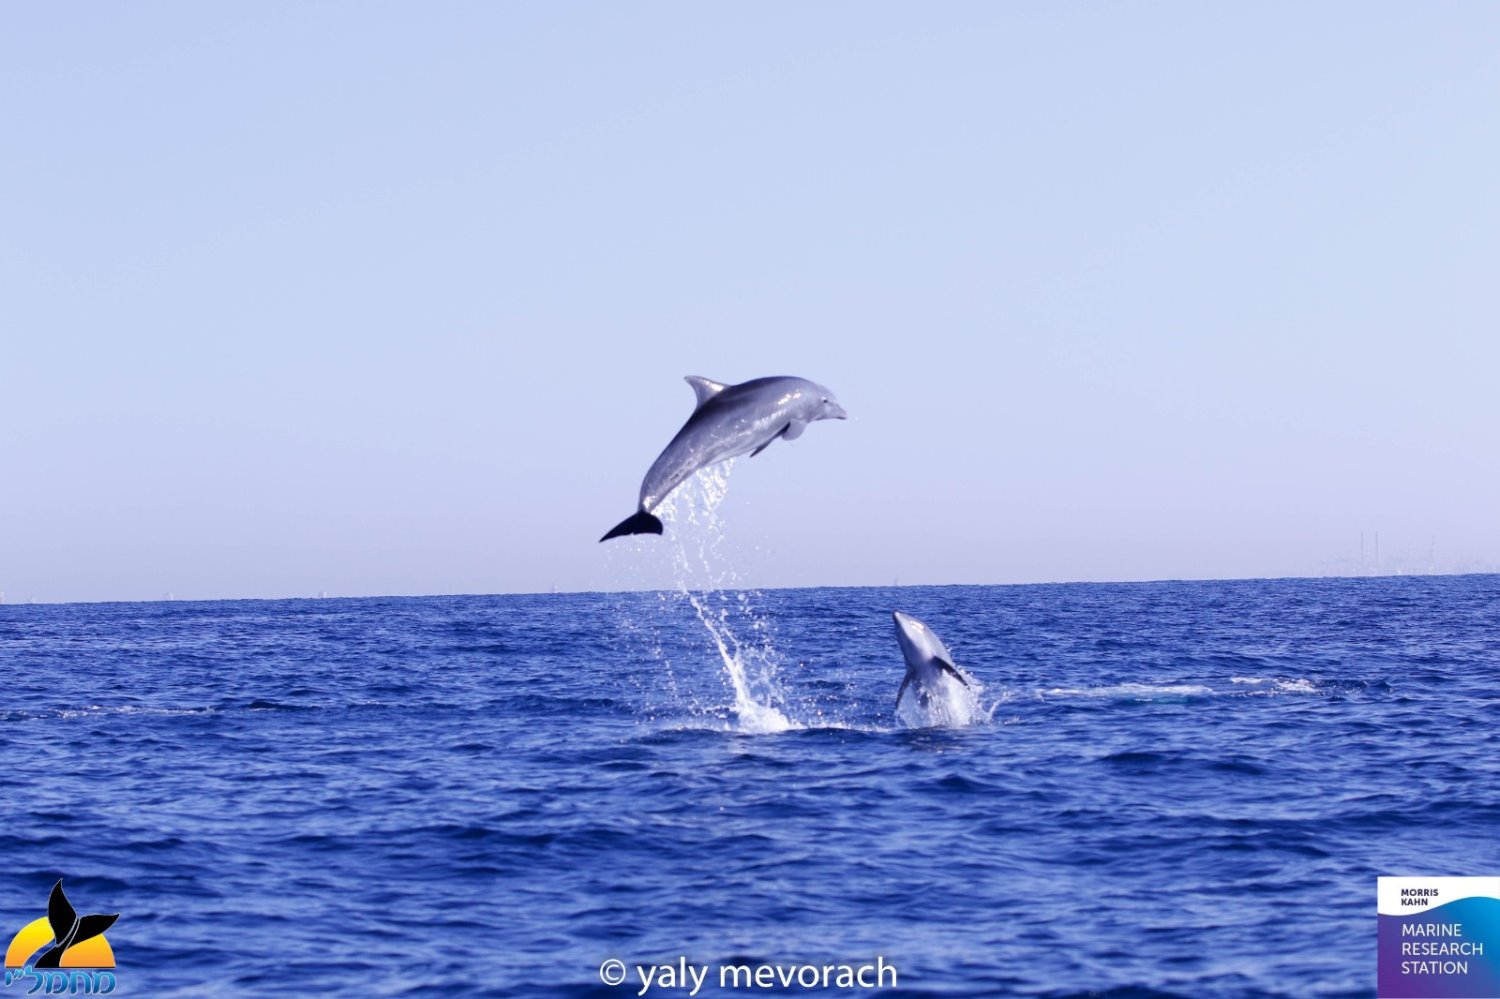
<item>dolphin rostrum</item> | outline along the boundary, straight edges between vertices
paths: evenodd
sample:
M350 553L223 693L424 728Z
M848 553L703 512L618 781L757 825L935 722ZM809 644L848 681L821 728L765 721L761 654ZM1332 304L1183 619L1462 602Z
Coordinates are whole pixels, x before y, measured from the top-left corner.
M941 695L943 686L952 686L944 681L944 676L950 677L971 692L976 681L954 664L952 655L938 636L921 620L896 610L893 615L897 640L905 658L907 669L896 698L896 708L898 712L908 687L912 687L920 707L926 709L933 698Z
M624 535L663 532L663 522L651 513L673 490L703 467L744 454L757 455L779 437L790 441L800 436L810 422L825 419L845 419L847 415L827 388L802 378L782 376L760 378L729 386L696 376L685 377L696 393L697 405L691 416L646 472L640 491L638 511L608 532L600 541Z
M59 968L61 959L67 950L74 945L101 934L119 918L119 914L79 916L64 894L62 888L62 878L55 883L50 895L48 907L48 920L53 933L54 945L36 960L34 968Z

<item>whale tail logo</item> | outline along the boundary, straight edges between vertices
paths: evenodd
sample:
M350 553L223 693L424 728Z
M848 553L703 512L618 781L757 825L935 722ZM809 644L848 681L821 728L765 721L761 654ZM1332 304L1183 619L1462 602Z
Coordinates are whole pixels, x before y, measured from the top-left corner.
M36 968L57 968L69 948L101 935L119 918L119 914L102 915L96 914L80 916L68 900L62 888L62 879L58 879L50 893L47 918L53 933L54 945L35 962Z
M90 914L80 916L66 897L60 878L52 888L49 898L46 917L35 920L15 935L7 951L5 964L8 969L28 964L38 969L93 967L113 968L115 964L112 950L103 935L119 918L119 914ZM32 962L28 960L43 947L48 948Z
M645 511L640 511L623 521L607 533L600 541L605 541L618 536L649 533L659 535L663 533L663 525L660 519Z

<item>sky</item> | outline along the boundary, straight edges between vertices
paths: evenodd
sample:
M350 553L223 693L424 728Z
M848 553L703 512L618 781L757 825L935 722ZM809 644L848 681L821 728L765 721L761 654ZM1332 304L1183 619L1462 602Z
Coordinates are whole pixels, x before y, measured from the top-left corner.
M634 509L643 472L693 409L685 374L731 382L785 373L827 384L850 414L735 464L714 545L721 578L748 587L1242 577L1500 569L1500 4L816 3L145 3L9 4L0 14L0 585L6 602L590 590L674 585L682 539L596 540Z

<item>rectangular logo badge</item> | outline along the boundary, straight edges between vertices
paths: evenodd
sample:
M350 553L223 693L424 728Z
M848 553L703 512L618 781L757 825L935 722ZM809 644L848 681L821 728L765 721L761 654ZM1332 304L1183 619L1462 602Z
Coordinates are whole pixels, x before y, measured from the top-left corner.
M1500 877L1379 877L1377 891L1378 933L1378 999L1500 999Z

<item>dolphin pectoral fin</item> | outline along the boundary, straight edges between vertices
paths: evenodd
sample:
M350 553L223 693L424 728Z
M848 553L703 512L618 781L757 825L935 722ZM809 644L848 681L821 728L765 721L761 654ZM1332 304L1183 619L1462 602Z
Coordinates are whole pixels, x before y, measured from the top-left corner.
M939 658L934 660L935 664L951 675L965 686L971 686L969 682L958 668L951 663Z
M750 453L750 457L754 457L763 451L775 440L779 437L784 436L791 425L789 422L786 427L783 427L781 431L773 435L763 443L757 447Z
M791 440L801 435L806 426L806 422L794 420L788 422L781 430L751 452L749 457L754 457L764 450L775 440L779 438Z
M618 524L601 538L600 543L619 536L650 533L659 535L663 533L663 524L657 517L643 510L639 511Z
M895 710L899 711L902 697L906 691L911 681L912 674L908 671L901 684L896 699L895 706Z
M724 390L727 386L700 376L685 376L685 380L694 390L696 397L696 407L700 407L706 402Z

